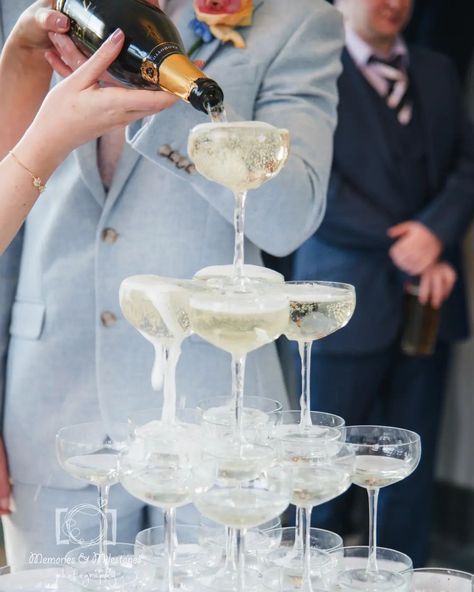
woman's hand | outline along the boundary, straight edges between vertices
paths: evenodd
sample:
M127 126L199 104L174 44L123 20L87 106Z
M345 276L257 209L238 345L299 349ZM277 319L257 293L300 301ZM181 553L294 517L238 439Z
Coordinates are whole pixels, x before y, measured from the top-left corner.
M30 59L32 54L37 56L42 59L45 50L54 49L48 34L53 33L65 34L69 29L70 24L67 16L59 12L52 9L52 0L38 0L22 13L10 35L7 43L15 47L15 51L28 52Z
M42 165L45 177L75 148L117 127L124 127L133 121L153 114L173 105L178 99L168 93L157 91L134 90L115 87L102 88L98 83L106 70L119 54L124 42L124 33L118 29L88 61L51 91L46 98L34 121L15 151L40 174L41 168L37 155L41 154L48 159L48 166ZM54 52L46 52L45 56L53 68L61 67L58 63L59 59Z

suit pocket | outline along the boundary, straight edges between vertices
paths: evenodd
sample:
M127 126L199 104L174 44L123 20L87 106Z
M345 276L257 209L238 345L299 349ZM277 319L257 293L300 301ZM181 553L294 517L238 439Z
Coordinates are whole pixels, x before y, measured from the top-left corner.
M32 340L39 339L43 330L46 308L43 304L31 302L17 301L13 304L12 313L12 318L10 326L10 335L20 338Z

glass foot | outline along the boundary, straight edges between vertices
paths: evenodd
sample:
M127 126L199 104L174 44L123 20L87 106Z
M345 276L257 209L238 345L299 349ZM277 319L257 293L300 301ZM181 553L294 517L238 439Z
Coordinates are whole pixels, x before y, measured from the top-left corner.
M376 572L369 572L365 569L352 569L341 572L338 576L336 581L342 591L349 592L409 592L410 582L409 578L401 573L397 573L385 570L380 570Z
M115 544L109 543L107 547L107 555L105 560L100 556L97 545L80 547L68 553L65 558L64 575L69 582L80 589L105 592L120 592L133 589L134 585L138 580L140 561L135 555L133 545L119 543Z
M200 577L198 583L199 587L203 592L207 591L224 592L239 592L239 584L237 574L235 571L230 571L222 570L216 574L206 577ZM261 591L261 574L258 570L251 568L245 569L245 588L246 592Z

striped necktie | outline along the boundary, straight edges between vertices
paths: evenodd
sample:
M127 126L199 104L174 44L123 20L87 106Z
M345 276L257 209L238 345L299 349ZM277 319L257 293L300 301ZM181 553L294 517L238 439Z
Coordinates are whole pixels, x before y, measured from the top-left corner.
M387 91L384 97L389 108L396 112L398 121L403 125L409 124L412 117L413 107L413 103L410 91L409 77L403 65L403 57L399 55L390 60L384 60L375 56L371 56L369 63L370 68L379 76L387 82Z

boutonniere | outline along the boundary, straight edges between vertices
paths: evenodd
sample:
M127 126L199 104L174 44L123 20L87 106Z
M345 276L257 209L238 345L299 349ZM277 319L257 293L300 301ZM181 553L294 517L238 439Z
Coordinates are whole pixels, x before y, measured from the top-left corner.
M214 39L219 39L222 43L231 42L236 48L245 48L245 42L243 38L235 29L237 27L248 26L252 23L253 5L253 0L193 0L195 12L195 16L191 21L190 25L198 39L188 52L189 57L200 47L204 44L210 42Z

